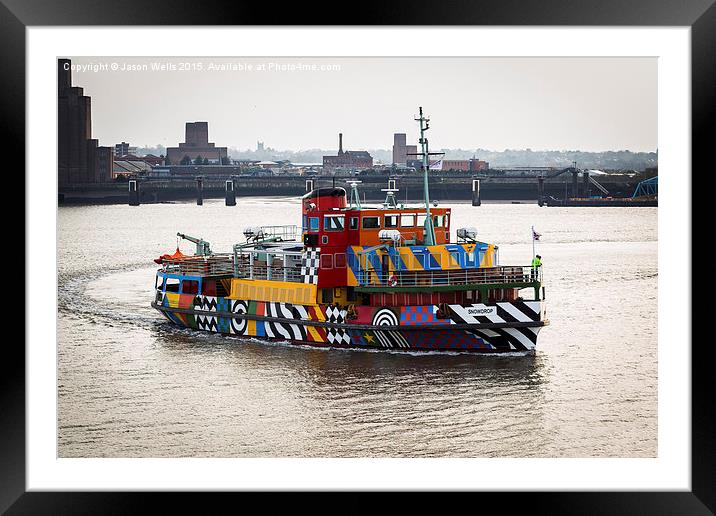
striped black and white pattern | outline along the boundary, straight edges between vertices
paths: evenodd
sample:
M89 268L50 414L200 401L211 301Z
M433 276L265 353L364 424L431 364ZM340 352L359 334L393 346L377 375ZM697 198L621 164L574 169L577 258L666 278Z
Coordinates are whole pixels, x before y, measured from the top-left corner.
M388 308L383 308L376 311L373 316L372 324L376 326L398 326L399 323L397 315L394 312Z
M410 348L409 344L401 333L393 331L375 331L373 332L381 346L385 348ZM388 308L382 308L374 313L372 320L373 325L378 326L399 326L398 316L393 311Z
M210 316L196 315L195 318L198 329L211 331L218 332L218 322L216 316Z
M381 346L385 348L410 348L410 345L400 332L392 331L375 331L373 332Z
M209 311L217 311L217 297L198 295L194 299L193 304L194 308L198 310Z
M230 333L238 335L246 335L247 325L247 320L245 319L231 318L230 323ZM246 301L238 300L233 300L231 303L231 311L235 314L246 314L248 311L248 304Z
M456 323L473 324L477 327L471 331L499 349L530 350L535 349L539 327L479 329L479 324L484 323L535 322L541 320L541 303L537 301L522 301L520 302L499 302L494 305L475 304L467 306L457 305L450 305L452 321ZM485 315L475 315L475 311L485 311Z
M301 272L304 284L317 284L318 278L318 272L320 256L320 248L305 248L302 257L302 263Z
M266 321L265 324L266 335L271 338L282 338L296 340L306 340L306 327L302 324L283 323ZM266 316L269 317L287 319L295 319L299 320L307 318L307 313L304 307L297 305L282 303L267 302L266 305Z

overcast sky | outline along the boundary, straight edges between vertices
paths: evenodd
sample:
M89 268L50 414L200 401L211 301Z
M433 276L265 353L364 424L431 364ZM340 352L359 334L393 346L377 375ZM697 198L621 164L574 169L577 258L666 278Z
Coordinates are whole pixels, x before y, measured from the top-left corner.
M175 146L184 139L184 124L188 121L208 121L210 140L218 146L255 149L257 139L279 150L337 149L337 133L343 132L345 150L391 148L393 132L406 132L410 143L417 143L418 125L413 119L421 104L432 120L429 136L431 148L567 150L599 151L610 150L656 151L657 145L657 58L187 58L80 58L72 58L73 68L89 65L86 70L74 69L72 82L92 98L93 135L103 146L125 141L137 146ZM155 70L162 64L169 70ZM125 70L132 65L140 70Z

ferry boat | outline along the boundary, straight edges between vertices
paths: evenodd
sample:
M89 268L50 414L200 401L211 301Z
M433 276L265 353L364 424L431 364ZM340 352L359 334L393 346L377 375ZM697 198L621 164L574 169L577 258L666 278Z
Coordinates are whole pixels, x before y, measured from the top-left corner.
M420 140L424 174L424 205L411 207L396 202L396 188L385 188L386 198L381 206L362 206L357 181L347 181L351 194L343 187L317 187L302 196L302 225L298 226L258 226L245 229L246 242L236 243L230 253L214 253L208 241L178 233L178 237L192 241L196 246L195 255L166 254L154 261L161 265L156 274L154 307L177 326L241 337L322 347L407 351L499 353L534 351L539 330L547 324L541 266L499 264L499 246L478 240L474 227L456 228L456 241L451 241L451 208L431 206L428 188L429 156L426 134L429 120L420 109Z

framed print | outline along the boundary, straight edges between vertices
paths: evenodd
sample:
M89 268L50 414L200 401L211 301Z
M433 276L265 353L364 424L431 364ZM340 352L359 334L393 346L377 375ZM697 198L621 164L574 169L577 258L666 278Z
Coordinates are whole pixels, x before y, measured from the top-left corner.
M96 5L5 1L2 12L3 108L9 150L24 148L26 211L26 351L9 350L5 363L2 509L9 513L134 511L140 491L456 491L543 514L626 512L711 514L716 506L709 376L711 349L692 329L692 175L706 155L706 129L712 120L716 10L711 2L562 5L561 1L519 8L461 3L434 11L434 19L423 19L414 3L403 11L367 6L350 25L308 20L293 7L276 13L270 24L241 5ZM354 493L352 510L366 511L368 501Z

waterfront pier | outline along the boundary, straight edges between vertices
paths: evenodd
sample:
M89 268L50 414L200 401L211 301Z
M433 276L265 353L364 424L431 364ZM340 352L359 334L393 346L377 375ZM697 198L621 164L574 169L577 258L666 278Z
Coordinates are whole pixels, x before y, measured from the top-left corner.
M358 179L362 182L361 193L367 202L383 202L386 182L399 191L394 194L398 203L416 203L422 200L423 180L419 175L388 176L384 174L343 176L256 176L227 174L223 176L203 174L200 183L197 176L191 175L179 177L139 177L131 178L136 184L136 193L129 193L130 199L140 204L195 200L200 205L207 199L224 199L231 203L232 194L227 191L227 182L231 181L233 185L233 198L236 203L236 191L241 192L241 197L262 196L293 197L322 186L345 186L347 180ZM554 204L554 200L562 200L571 196L569 175L532 177L498 177L444 174L431 174L429 181L431 197L441 202L466 202L475 203L507 201L534 203ZM60 188L58 199L61 204L128 204L129 182L70 185ZM631 197L638 183L636 179L623 176L612 178L600 176L599 184L613 197ZM589 184L594 188L593 178L589 176Z

